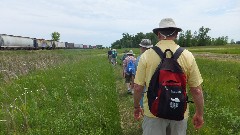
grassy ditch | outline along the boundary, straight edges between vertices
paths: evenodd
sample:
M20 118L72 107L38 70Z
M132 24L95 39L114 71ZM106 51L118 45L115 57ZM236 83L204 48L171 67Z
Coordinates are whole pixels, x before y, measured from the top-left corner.
M58 52L68 59L68 62L60 66L56 66L43 70L37 70L24 76L20 76L16 79L0 87L0 100L1 104L0 119L0 134L80 134L84 135L111 134L122 134L122 130L120 124L120 118L117 101L118 96L116 90L115 77L113 73L113 68L108 63L107 59L101 55L87 55L88 53L71 50L72 51L62 53L62 51ZM80 57L75 57L79 55Z

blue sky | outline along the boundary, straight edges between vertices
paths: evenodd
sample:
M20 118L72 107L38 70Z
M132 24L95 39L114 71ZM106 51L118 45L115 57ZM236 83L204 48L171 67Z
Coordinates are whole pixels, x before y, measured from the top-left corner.
M165 1L161 0L82 0L0 0L1 5L0 12L2 13L0 19L0 34L6 34L39 38L50 39L52 32L56 31L61 34L61 41L66 42L72 42L82 44L87 44L92 45L101 44L105 46L109 46L117 40L122 38L122 33L128 33L132 35L136 35L139 32L147 33L152 31L152 29L157 28L159 23L162 18L170 17L173 18L177 26L185 30L197 31L202 26L210 28L209 36L216 38L220 36L228 36L229 40L240 41L240 0L234 0L169 0Z

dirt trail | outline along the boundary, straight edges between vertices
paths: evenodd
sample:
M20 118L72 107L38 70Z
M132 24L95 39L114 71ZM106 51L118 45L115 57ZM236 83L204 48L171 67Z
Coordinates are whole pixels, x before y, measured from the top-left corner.
M200 57L198 58L204 58L213 60L228 61L236 62L240 62L240 55L234 54L224 54L208 53L193 53L193 54L196 58Z
M118 104L121 117L121 126L123 131L123 135L138 135L142 134L141 121L135 121L133 115L133 95L127 94L127 89L125 85L125 81L123 77L122 76L122 66L118 63L114 68L115 73L116 77L116 87L119 94L118 100Z

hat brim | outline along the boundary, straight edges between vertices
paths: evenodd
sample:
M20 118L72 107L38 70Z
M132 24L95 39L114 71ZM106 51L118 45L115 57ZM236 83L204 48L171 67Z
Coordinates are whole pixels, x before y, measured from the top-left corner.
M134 55L136 54L130 53L125 53L128 55Z
M168 27L164 28L157 28L153 29L153 34L154 32L157 36L158 35L158 31L162 30L163 29L170 28L174 28L178 31L176 32L179 32L183 30L181 28L173 27Z
M146 48L152 48L153 46L154 45L143 46L145 45L139 44L139 46Z

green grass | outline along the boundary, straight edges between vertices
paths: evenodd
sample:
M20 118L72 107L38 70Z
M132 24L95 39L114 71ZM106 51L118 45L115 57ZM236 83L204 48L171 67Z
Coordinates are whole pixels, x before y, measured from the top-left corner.
M205 121L205 125L198 133L204 135L233 134L240 135L239 127L240 129L240 104L238 104L240 97L240 66L238 63L230 62L217 61L202 59L196 59L203 78L204 79L203 86L204 95L205 101L205 113L204 117ZM197 134L194 130L191 125L191 121L189 121L189 134Z
M5 121L0 121L0 134L56 134L109 135L121 134L128 135L134 135L141 134L141 121L134 121L133 114L133 99L131 95L127 95L126 88L122 74L122 68L119 64L121 63L120 59L125 49L118 49L118 64L115 68L109 64L107 58L107 50L65 50L43 51L12 51L0 52L1 58L0 62L1 66L1 70L7 69L17 75L17 79L7 74L0 73L2 82L0 88L0 101L1 105L0 116L0 120L7 120ZM204 117L205 123L202 129L196 131L192 125L191 120L194 110L193 104L191 104L187 133L191 135L205 135L234 134L239 135L240 121L240 106L239 102L240 94L240 67L239 63L233 62L212 60L197 58L197 62L203 78L203 88L205 100L205 112ZM133 50L137 57L140 51L137 47ZM10 76L7 82L2 78ZM218 50L211 47L208 51ZM229 47L224 50L234 50ZM27 70L29 72L22 72Z
M186 48L190 51L194 53L207 53L205 52L211 53L226 54L240 54L240 45L227 45L225 46L206 46L202 47L204 46L198 47L192 47Z
M11 82L11 83L1 87L0 101L3 106L0 114L0 118L8 121L0 123L0 133L4 134L80 134L86 135L87 134L94 135L99 134L121 134L120 117L117 102L117 96L115 80L112 67L107 62L105 57L95 55L86 55L77 59L73 59L75 55L79 55L79 51L73 50L63 54L66 57L70 57L74 62L69 61L67 64L62 64L61 66L52 68L42 71L36 71Z

